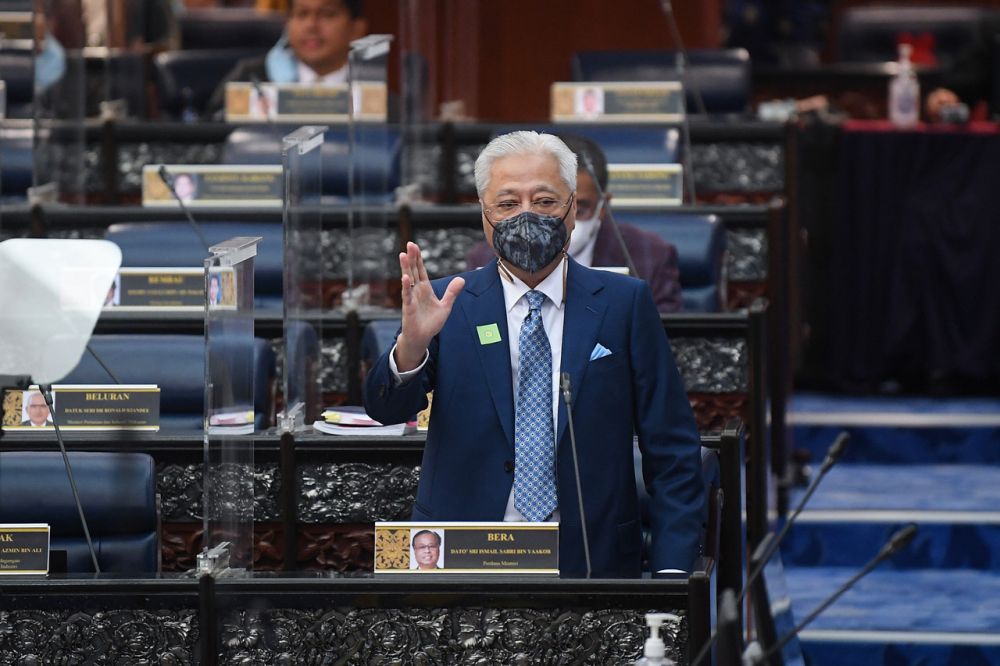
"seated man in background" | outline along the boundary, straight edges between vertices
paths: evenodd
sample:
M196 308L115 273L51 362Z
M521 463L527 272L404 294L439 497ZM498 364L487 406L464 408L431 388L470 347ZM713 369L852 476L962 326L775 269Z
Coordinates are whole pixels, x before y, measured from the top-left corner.
M225 87L228 82L270 82L279 83L328 84L347 83L349 44L368 32L367 20L363 17L363 0L292 0L286 24L286 34L266 56L241 60L216 89L208 105L208 113L213 115L222 110L225 102Z
M652 568L691 571L697 557L705 507L697 426L648 285L637 279L582 266L565 254L577 212L577 167L575 154L555 136L523 131L497 137L481 152L474 169L485 237L498 256L480 270L430 282L417 244L410 242L399 258L402 275L402 325L394 346L375 362L364 385L366 412L383 423L403 423L427 405L427 392L435 392L412 517L413 521L559 521L559 570L562 576L584 576L586 564L571 436L574 432L592 570L595 577L639 577L641 570L642 533L634 472L633 435L637 436L650 503ZM562 373L570 386L574 429L568 429L567 406L558 392Z
M568 252L577 262L589 267L625 267L629 265L612 225L616 224L608 210L612 196L607 190L608 182L607 160L603 152L595 142L587 138L573 135L559 135L565 144L576 154L578 162L577 183L577 199L578 213L575 229L571 237ZM680 312L682 306L677 251L675 247L654 234L628 224L616 222L640 278L649 283L657 309L662 313ZM484 242L473 247L466 256L467 267L471 269L483 266L494 258L493 249ZM595 183L588 163L597 179Z

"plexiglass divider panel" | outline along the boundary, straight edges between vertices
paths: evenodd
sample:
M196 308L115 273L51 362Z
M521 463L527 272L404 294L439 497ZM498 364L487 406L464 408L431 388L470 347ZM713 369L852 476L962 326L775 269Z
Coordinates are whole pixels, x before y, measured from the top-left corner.
M318 418L321 405L322 354L313 353L312 339L322 341L323 326L320 315L324 308L324 291L325 259L323 250L321 201L323 177L322 148L327 126L303 126L283 138L282 155L284 186L283 214L284 230L283 293L283 338L284 358L281 382L284 407L279 418L279 427L284 432L293 432L313 423Z
M256 419L255 408L254 266L260 237L236 237L209 248L210 255L205 261L205 388L203 432L203 550L198 559L199 573L223 575L252 570L253 554L254 484L253 437Z
M347 286L340 301L346 311L388 307L395 302L394 294L390 294L389 285L398 286L398 281L389 279L399 246L398 236L390 225L386 205L395 201L395 189L398 184L400 141L399 130L391 128L386 121L391 107L387 84L387 66L392 40L392 35L370 35L352 43L349 56L351 96L348 129L348 206L349 242Z

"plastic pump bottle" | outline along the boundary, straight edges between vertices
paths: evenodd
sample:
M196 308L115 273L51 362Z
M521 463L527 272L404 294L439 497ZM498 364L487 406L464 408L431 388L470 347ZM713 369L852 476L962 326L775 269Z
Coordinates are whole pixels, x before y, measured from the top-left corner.
M919 120L920 102L919 84L910 59L912 48L910 44L899 44L898 50L899 56L897 72L890 82L889 87L889 118L892 124L897 127L906 128L916 126Z
M675 615L666 613L647 613L646 622L650 632L649 638L645 641L644 656L635 662L635 666L674 666L674 662L665 656L665 645L659 634L660 627L667 620L679 622L679 618Z

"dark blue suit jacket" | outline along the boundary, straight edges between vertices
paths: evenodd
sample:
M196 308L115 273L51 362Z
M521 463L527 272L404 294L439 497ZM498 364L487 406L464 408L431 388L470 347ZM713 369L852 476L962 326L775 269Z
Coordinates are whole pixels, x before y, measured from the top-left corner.
M690 571L697 554L703 519L704 494L700 471L700 444L696 425L662 325L647 286L643 281L583 267L569 260L561 369L570 374L573 394L573 414L594 576L633 577L640 575L641 527L633 464L633 432L638 434L646 486L651 498L653 569L674 568ZM412 520L455 521L502 521L513 481L514 439L514 405L508 335L505 304L495 260L482 269L463 274L466 283L445 326L432 343L420 380L395 387L386 352L374 365L365 384L365 407L372 417L386 423L403 422L426 405L425 392L433 390L435 395ZM556 434L560 523L560 568L563 575L583 575L585 567L574 471L564 403L560 400ZM476 326L497 324L503 341L481 345ZM591 354L598 342L612 353L591 362ZM432 283L439 296L451 278Z

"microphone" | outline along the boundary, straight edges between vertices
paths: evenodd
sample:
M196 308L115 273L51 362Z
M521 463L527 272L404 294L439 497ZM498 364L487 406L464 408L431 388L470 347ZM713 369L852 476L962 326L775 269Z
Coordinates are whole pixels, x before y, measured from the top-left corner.
M880 550L862 569L843 584L829 597L824 601L793 629L787 633L774 645L756 659L755 663L766 663L769 658L780 651L790 640L796 636L825 610L883 561L898 552L906 548L912 541L918 530L916 524L911 523L893 534L888 541Z
M91 558L94 567L95 573L100 574L101 572L85 515L79 495L65 445L61 433L56 416L50 385L41 385L39 389L47 405L64 463L74 500L80 519Z
M250 82L258 96L258 100L263 100L264 104L265 112L264 116L267 123L271 123L273 119L272 113L270 111L270 101L262 87L260 78L255 74L250 74Z
M589 543L582 492L581 480L578 459L574 428L571 405L571 382L569 373L562 372L560 376L560 386L566 407L567 423L569 430L575 477L577 494L582 532L584 552L586 567L586 578L591 579L592 570Z
M814 478L793 512L776 536L772 539L764 538L757 547L751 558L751 562L756 562L736 600L737 607L741 604L751 586L762 573L766 565L806 505L824 477L840 458L850 438L850 434L844 430L837 437L830 447L818 474ZM696 666L708 653L717 638L714 631L696 657L690 662L691 666Z
M613 214L609 205L605 205L604 209L607 213L612 230L623 253L627 263L630 273L633 277L640 278L637 270L617 222ZM581 150L580 155L583 159L583 165L594 184L600 201L605 201L605 193L598 179L590 157Z
M673 10L671 0L661 0L661 8L667 19L668 25L671 31L671 35L677 47L676 64L678 72L683 80L686 68L688 58ZM695 80L693 76L688 81L682 81L687 85L689 84L692 91L699 114L703 115L707 115L707 111L701 93L700 88Z
M174 184L174 178L168 171L165 165L161 165L158 170L158 175L167 187L180 206L188 221L204 248L207 254L210 252L210 246L200 226L194 219L190 211L176 191Z

